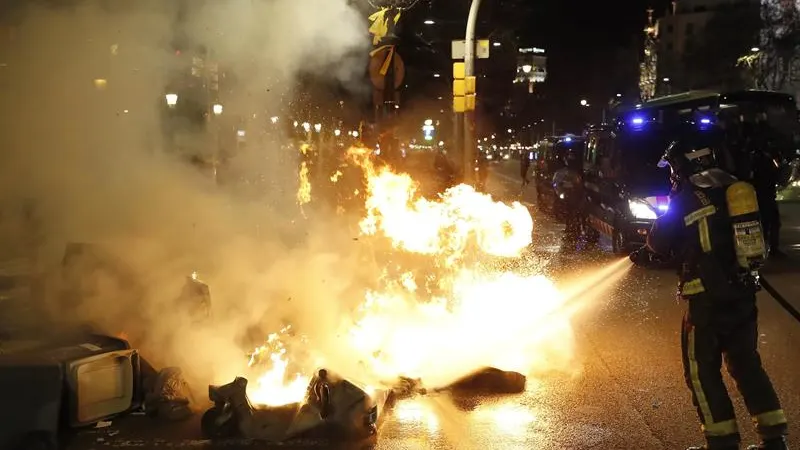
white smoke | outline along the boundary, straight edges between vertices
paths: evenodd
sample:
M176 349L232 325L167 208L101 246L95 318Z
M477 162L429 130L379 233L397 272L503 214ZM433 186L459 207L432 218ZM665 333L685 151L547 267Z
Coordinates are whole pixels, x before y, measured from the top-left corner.
M132 2L76 2L63 9L30 3L15 12L9 34L0 39L0 118L0 203L3 209L3 240L10 243L30 242L43 270L55 273L66 242L99 242L127 263L147 289L143 299L100 283L100 294L67 311L49 290L50 315L60 321L70 318L91 319L110 331L124 331L136 337L146 356L161 364L179 364L202 384L217 376L232 376L245 360L237 340L245 329L256 326L272 327L285 318L312 321L339 313L338 300L361 271L357 261L325 254L341 254L341 243L353 243L328 220L303 221L293 203L296 186L296 153L257 141L238 160L244 179L269 178L270 187L246 198L214 186L205 175L165 152L160 126L165 87L178 62L169 46L180 28L196 44L206 46L235 86L220 93L226 112L248 117L248 131L267 127L271 109L277 111L294 96L295 79L301 72L331 77L355 90L359 90L369 44L364 18L344 0L309 0L208 2L197 0L184 2L185 14L177 21L181 1L139 0ZM190 324L172 305L187 274L195 270L211 285L214 321L202 327ZM32 230L13 206L28 200L35 206L37 229Z

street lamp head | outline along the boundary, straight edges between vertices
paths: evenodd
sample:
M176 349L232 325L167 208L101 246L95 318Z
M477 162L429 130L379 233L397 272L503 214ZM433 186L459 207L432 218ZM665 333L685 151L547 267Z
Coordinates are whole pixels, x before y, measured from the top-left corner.
M322 126L321 124L316 124L315 123L314 128L317 133L321 132Z
M436 78L439 78L441 75L438 73L434 73L434 75L432 75Z
M222 114L223 110L223 106L221 104L217 103L212 106L212 110L213 114L218 116Z
M435 23L435 21L430 19L424 21L424 24L429 25L434 25Z
M662 81L664 82L668 82L666 83L670 82L670 78L668 77L664 77Z
M622 96L622 94L621 93L617 93L616 96L617 98L621 98Z
M750 49L750 51L753 53L758 53L760 50L760 48L756 46L755 46Z
M173 93L170 93L165 95L166 102L168 106L172 107L176 106L178 99L178 95Z
M310 123L306 122L305 121L302 125L303 129L307 132L309 132L311 130L311 126Z
M275 124L279 121L279 117L278 116L275 116L271 117L271 121L274 125Z
M493 46L496 47L500 47L503 45L499 42L493 42Z
M582 106L586 106L588 105L588 101L584 99L581 99L580 101L580 105Z
M524 65L522 67L523 72L526 73L526 74L531 72L533 68L532 65L528 64Z
M334 131L334 135L338 137L341 135L341 130L337 129L335 130Z

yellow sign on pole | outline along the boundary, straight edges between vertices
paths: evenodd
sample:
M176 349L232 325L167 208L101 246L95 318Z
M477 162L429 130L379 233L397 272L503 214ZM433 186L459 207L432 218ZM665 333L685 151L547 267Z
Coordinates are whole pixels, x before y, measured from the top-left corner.
M465 80L461 80L457 79L453 81L453 95L456 96L462 96L466 95L466 84Z
M475 94L476 92L476 78L475 76L472 76L465 78L465 88L466 94Z
M453 64L453 78L456 79L464 79L466 75L465 64L464 62L457 62Z
M468 111L474 111L476 108L476 95L474 94L470 94L465 96L465 110Z
M455 96L453 99L453 111L457 113L464 113L466 110L466 97L462 96Z

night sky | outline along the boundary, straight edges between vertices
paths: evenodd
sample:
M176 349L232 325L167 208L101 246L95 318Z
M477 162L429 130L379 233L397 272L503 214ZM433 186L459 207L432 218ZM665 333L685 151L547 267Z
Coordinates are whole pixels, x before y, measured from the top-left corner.
M482 17L489 16L489 23L479 29L479 35L505 27L510 27L520 46L533 46L546 48L548 57L548 81L540 89L548 99L539 103L536 114L548 120L555 120L568 126L577 126L586 112L577 107L581 97L598 106L605 103L617 93L638 94L638 64L648 7L653 7L656 19L665 13L670 0L617 0L602 2L579 0L483 0ZM433 0L432 14L459 21L446 33L463 35L463 26L466 17L465 0ZM421 0L408 17L416 22L429 13L426 0ZM508 83L508 74L491 68L493 73L491 83ZM504 64L501 54L492 53L493 65ZM513 65L514 54L505 59ZM591 113L600 116L599 108ZM407 28L418 28L412 22Z
M662 14L669 2L661 0L619 0L600 2L573 0L540 0L532 3L531 26L522 30L520 35L522 39L528 38L535 42L541 41L549 54L548 68L551 74L550 83L566 92L580 92L587 86L594 86L593 91L585 95L603 94L603 90L612 91L617 87L609 77L609 63L613 62L616 52L632 46L640 47L647 15L646 8L654 7L656 17Z

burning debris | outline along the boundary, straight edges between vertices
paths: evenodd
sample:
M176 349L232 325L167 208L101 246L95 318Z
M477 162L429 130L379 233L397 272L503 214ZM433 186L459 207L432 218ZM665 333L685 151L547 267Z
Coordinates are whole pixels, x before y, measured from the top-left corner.
M375 250L388 243L391 248L373 257L383 267L383 275L373 287L364 290L364 300L341 324L336 340L362 372L355 377L366 380L399 398L448 390L489 390L498 394L524 391L525 376L537 370L548 370L570 362L573 338L569 314L563 310L566 300L549 279L531 269L510 271L501 258L519 258L531 243L533 222L527 208L517 203L505 204L464 185L451 188L432 201L418 196L416 184L409 176L373 164L369 150L355 147L348 155L363 170L366 181L366 214L360 222L361 233ZM304 408L314 410L316 419L302 427L304 431L326 421L323 407L313 407L315 386L319 386L321 376L306 377L308 367L335 364L320 350L290 326L268 337L265 344L250 355L250 372L255 382L250 385L242 378L220 388L211 387L211 398L217 403L209 436L221 433L231 417L237 417L236 434L274 440L294 435ZM330 385L332 400L341 392L360 392L359 405L369 403L371 388L355 388L351 382L340 380Z
M204 414L201 424L203 432L209 438L241 437L269 441L282 441L307 437L351 439L364 439L375 435L379 418L386 407L389 396L388 391L378 391L368 387L360 387L322 368L309 383L302 401L278 406L252 406L247 394L247 379L239 377L224 386L209 386L209 398L216 405Z
M276 407L298 402L306 393L306 389L310 381L309 377L303 376L297 369L293 370L290 363L286 345L283 339L287 337L292 338L292 326L286 326L280 332L269 335L265 344L254 351L250 356L248 366L255 371L264 370L258 376L256 381L247 392L250 399L254 404Z

